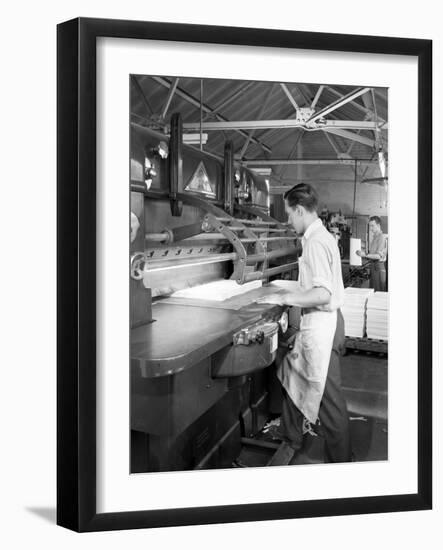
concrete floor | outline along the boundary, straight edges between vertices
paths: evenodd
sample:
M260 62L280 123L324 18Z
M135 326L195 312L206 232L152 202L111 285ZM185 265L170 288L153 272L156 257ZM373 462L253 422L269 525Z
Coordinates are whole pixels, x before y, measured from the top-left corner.
M341 358L342 378L342 386L346 398L350 420L353 457L356 462L387 460L388 456L388 398L388 387L387 358L364 353L351 351ZM290 464L305 464L324 463L323 452L324 441L321 436L314 437L307 434L305 449L292 460ZM273 452L266 449L261 449L248 445L243 448L238 460L238 464L250 467L265 466ZM272 436L265 434L256 434L258 439L272 441Z

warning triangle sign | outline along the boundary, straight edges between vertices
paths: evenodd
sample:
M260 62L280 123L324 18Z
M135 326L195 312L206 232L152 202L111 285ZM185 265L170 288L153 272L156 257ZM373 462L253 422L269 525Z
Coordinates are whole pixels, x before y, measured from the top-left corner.
M201 161L198 166L188 184L185 189L185 191L191 191L205 194L206 195L216 196L215 187L211 182L206 171L203 161Z

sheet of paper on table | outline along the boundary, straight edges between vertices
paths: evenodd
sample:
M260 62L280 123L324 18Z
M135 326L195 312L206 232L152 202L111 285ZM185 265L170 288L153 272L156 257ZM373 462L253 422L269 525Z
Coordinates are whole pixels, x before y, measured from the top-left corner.
M171 297L176 298L188 298L204 300L219 301L223 301L261 287L263 282L259 281L253 281L240 285L234 280L226 279L219 280L178 291L172 294Z

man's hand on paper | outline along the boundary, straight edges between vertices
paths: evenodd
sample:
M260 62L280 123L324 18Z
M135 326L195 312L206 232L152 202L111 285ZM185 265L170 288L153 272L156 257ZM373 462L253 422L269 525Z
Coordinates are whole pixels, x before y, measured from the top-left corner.
M257 300L257 303L263 303L272 304L285 305L284 294L280 293L276 293L274 294L270 294L262 297Z

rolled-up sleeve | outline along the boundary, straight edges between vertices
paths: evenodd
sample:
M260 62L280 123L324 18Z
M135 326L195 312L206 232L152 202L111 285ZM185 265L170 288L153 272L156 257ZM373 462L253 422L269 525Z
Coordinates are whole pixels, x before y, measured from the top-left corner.
M306 259L310 267L312 278L312 286L325 288L331 295L333 291L333 277L331 265L332 261L330 254L326 246L321 242L313 240L306 248Z

